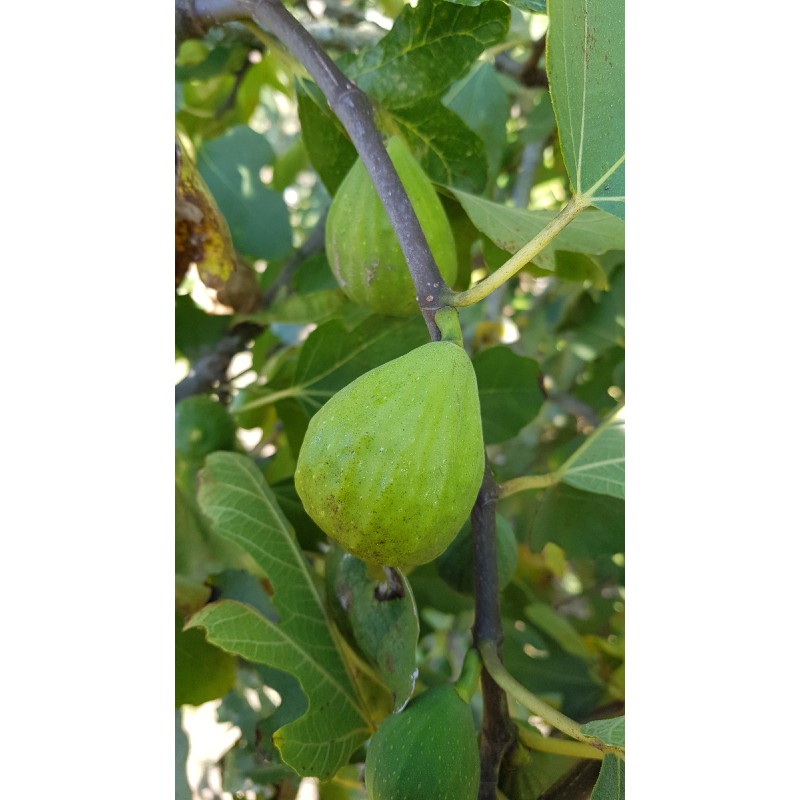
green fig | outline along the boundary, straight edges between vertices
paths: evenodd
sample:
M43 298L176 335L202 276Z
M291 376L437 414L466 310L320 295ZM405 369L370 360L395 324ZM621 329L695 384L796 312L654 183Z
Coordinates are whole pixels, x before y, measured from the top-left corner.
M403 253L387 214L362 161L358 159L339 187L332 202L326 223L326 253L332 270L343 291L353 300L378 313L395 316L410 316L418 311L415 290ZM387 151L405 188L443 278L449 286L456 280L458 268L455 243L447 216L432 184L418 163L398 138L392 138L387 145Z
M343 548L369 564L406 568L431 561L446 549L470 513L482 481L484 460L481 420L476 379L470 359L462 348L448 341L431 342L362 375L331 398L311 420L299 453L295 479L297 491L309 516Z
M479 753L470 706L459 693L454 685L444 685L429 689L414 698L404 710L385 719L368 745L365 768L365 782L369 800L421 800L425 798L440 800L473 800L477 797L480 771Z

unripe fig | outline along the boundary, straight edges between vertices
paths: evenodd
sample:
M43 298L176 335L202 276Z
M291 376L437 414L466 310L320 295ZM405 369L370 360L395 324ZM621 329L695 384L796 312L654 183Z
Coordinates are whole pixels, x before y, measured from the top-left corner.
M339 187L331 205L326 224L326 253L332 270L343 291L353 300L378 313L396 316L408 316L417 312L418 308L414 286L398 240L386 212L362 161L358 159ZM399 139L392 137L387 146L387 151L405 188L440 271L446 284L452 284L458 275L455 242L446 214L433 186L424 171Z
M365 768L366 789L370 800L419 800L426 798L441 800L473 800L477 797L480 769L479 754L470 706L459 694L454 685L445 685L429 689L412 700L405 710L384 720L368 746Z
M367 563L402 568L429 562L446 549L469 514L483 479L484 461L481 420L476 379L470 359L462 348L448 341L430 342L361 376L332 397L312 419L299 453L295 479L297 491L309 516L342 547Z

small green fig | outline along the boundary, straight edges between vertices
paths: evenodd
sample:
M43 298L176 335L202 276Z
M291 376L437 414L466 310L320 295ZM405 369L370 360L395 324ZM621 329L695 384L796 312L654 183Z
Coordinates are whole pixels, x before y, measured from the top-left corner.
M365 767L365 782L369 800L420 800L427 798L438 800L474 800L477 796L480 771L479 753L470 706L461 696L454 685L444 685L429 689L414 698L404 710L385 719L369 743Z
M309 516L343 548L369 564L403 568L429 562L446 549L470 513L483 478L484 455L477 383L471 361L463 349L450 341L431 342L362 375L331 398L311 420L299 453L295 479L297 491Z
M398 240L386 212L362 161L358 159L339 187L332 202L326 223L326 253L332 270L343 291L353 300L378 313L396 316L409 316L418 312L414 286ZM391 138L387 146L387 151L405 188L440 271L447 284L452 284L457 276L457 260L455 243L448 219L431 181L399 138Z

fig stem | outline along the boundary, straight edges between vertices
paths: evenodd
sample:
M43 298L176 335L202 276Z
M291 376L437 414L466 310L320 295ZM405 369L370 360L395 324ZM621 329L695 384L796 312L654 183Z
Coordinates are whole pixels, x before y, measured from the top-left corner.
M449 305L436 310L434 317L437 326L441 334L442 340L452 343L464 348L463 338L458 316L457 310Z
M561 480L562 476L560 471L540 475L535 475L523 476L506 481L499 485L498 499L504 498L521 491L548 488L556 484Z
M494 272L469 289L456 293L450 292L445 294L442 299L448 304L458 307L465 307L479 302L501 286L523 268L537 255L585 208L589 205L590 200L584 195L574 195L551 221L525 245Z
M461 673L454 685L457 693L465 703L469 703L472 696L476 691L479 680L482 667L480 656L476 649L472 648L466 653L462 667Z
M496 525L496 508L498 488L487 457L485 461L484 478L471 514L471 521L475 587L475 622L473 628L473 640L476 647L483 642L489 642L499 654L503 640L497 560ZM496 800L500 763L516 741L516 729L510 718L506 694L485 667L481 673L481 682L483 705L480 746L481 773L478 800Z

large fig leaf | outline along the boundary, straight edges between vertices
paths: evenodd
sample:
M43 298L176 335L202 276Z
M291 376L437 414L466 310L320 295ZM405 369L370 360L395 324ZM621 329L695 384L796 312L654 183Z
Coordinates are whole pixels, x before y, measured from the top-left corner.
M507 347L492 347L478 353L473 360L478 386L485 443L492 444L503 442L514 436L537 415L545 399L539 386L540 367L535 360L517 355Z
M449 189L463 207L475 227L498 247L510 253L516 253L547 225L556 216L556 212L540 210L532 211L508 207L456 189ZM555 270L555 253L560 250L598 255L613 250L623 250L625 246L624 223L610 214L592 209L583 212L568 225L556 238L533 259L533 263L544 269Z
M228 223L234 245L239 252L253 258L275 259L287 255L293 245L288 209L281 195L267 187L260 179L260 169L273 163L275 155L267 139L247 126L241 125L232 128L216 139L204 141L198 153L198 167Z
M485 146L489 171L492 180L496 177L505 148L506 136L506 125L510 109L510 100L494 68L487 61L475 65L468 76L454 84L444 99L446 106L460 116L468 126L479 135Z
M623 552L625 548L625 505L622 499L608 495L591 493L577 489L562 482L543 492L534 512L529 545L536 552L549 542L556 544L564 549L570 559L593 559L603 555L610 555Z
M562 0L548 4L550 20L547 42L547 72L558 127L563 158L575 192L592 198L592 203L619 217L624 217L624 0Z
M563 481L579 489L620 498L625 498L625 425L623 408L597 429L577 451L566 461L560 470Z
M211 454L200 474L199 504L218 533L241 546L263 570L274 589L273 604L281 619L276 625L248 605L229 600L208 605L190 620L190 626L204 626L209 641L225 650L295 675L308 699L308 709L304 715L279 729L273 738L284 762L301 775L329 779L372 731L346 669L341 652L332 634L324 603L290 527L263 477L248 458L234 453Z
M486 185L487 173L487 158L485 145L477 132L471 129L458 114L443 105L437 98L427 98L392 112L393 121L403 133L413 154L429 177L436 182L470 191L482 191Z
M428 341L427 330L419 317L396 320L376 315L370 317L352 331L346 331L339 320L334 320L316 329L308 338L302 348L295 371L295 384L302 402L312 414L339 390L367 371L402 355Z
M390 109L397 109L423 99L441 96L453 82L467 73L478 56L488 47L499 42L508 30L510 16L508 7L504 3L490 0L475 8L431 0L420 0L416 7L406 6L397 18L391 31L373 47L362 50L357 56L340 60L340 66L366 93Z
M357 156L355 149L339 121L330 109L320 89L310 81L298 78L296 85L298 112L302 130L302 137L311 162L330 194L333 195L341 182L347 174Z

